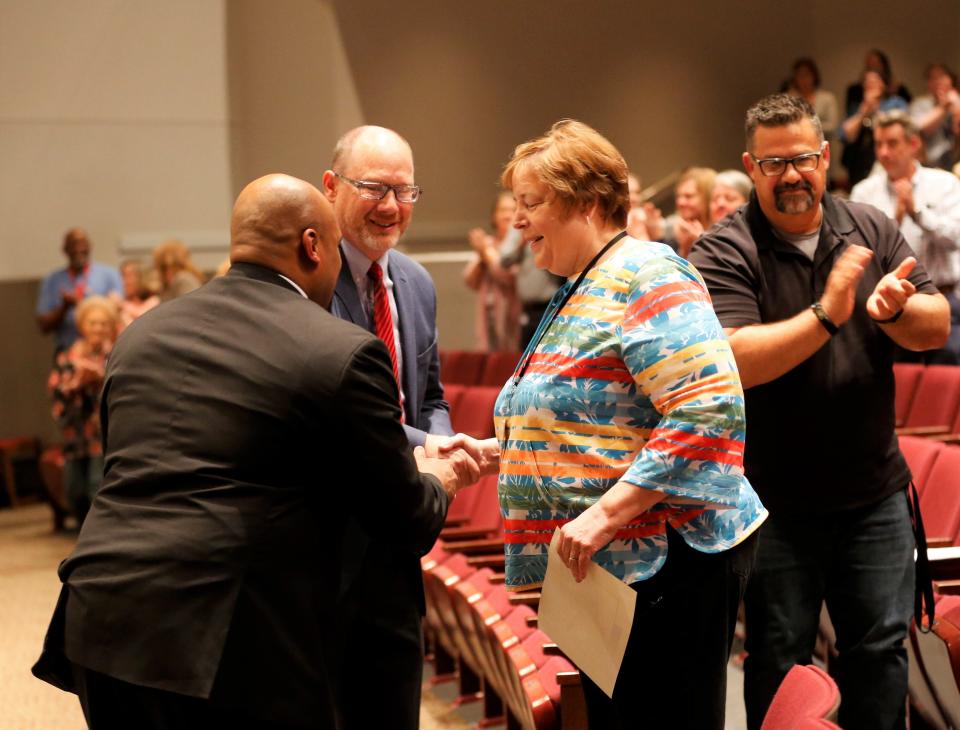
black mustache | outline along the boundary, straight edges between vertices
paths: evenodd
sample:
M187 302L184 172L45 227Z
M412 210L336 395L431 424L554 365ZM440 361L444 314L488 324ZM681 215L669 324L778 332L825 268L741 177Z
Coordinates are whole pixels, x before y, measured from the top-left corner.
M813 192L811 184L805 180L801 180L796 183L781 183L775 186L774 192L778 193L789 190L804 190L811 193Z

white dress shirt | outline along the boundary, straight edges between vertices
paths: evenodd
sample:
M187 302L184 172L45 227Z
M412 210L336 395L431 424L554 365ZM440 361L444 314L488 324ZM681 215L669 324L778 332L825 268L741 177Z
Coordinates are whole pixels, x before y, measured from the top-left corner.
M960 280L960 180L949 172L917 165L912 180L915 216L905 215L899 225L900 231L930 276L934 284L940 288L956 289ZM896 209L896 194L886 172L866 178L853 187L850 200L873 205L893 219Z
M342 248L368 322L368 330L372 328L374 306L373 305L373 293L368 274L372 262L365 254L345 239L341 239ZM398 311L394 294L394 284L388 273L388 264L389 250L377 260L383 272L383 282L387 293L392 319L394 339L397 356L397 366L402 381L403 375L403 355L400 339ZM401 399L405 398L402 382L398 384L401 394Z

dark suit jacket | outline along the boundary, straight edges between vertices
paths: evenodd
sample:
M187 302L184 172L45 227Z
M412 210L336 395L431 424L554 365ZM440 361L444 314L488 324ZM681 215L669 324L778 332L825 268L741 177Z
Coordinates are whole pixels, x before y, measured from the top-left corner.
M345 516L353 516L366 530L412 554L428 550L444 520L448 500L437 479L418 473L399 420L398 397L387 350L375 336L338 319L297 293L272 270L238 263L228 275L148 313L124 332L110 358L102 400L106 475L73 554L59 568L65 587L65 628L52 625L47 650L55 652L61 640L70 661L128 682L199 697L299 726L334 726L327 653L332 645Z
M393 250L388 257L388 273L394 284L402 352L402 379L404 392L405 428L411 447L423 444L428 433L449 435L453 433L440 379L436 323L436 294L432 279L422 266L403 254ZM347 612L356 617L362 626L367 620L381 622L386 618L409 631L413 623L419 631L419 617L425 609L421 570L417 555L394 550L374 540L363 526L354 522L347 527L348 559L344 561L342 592L346 597ZM371 326L362 306L346 257L342 255L342 266L331 309L333 314L364 327Z

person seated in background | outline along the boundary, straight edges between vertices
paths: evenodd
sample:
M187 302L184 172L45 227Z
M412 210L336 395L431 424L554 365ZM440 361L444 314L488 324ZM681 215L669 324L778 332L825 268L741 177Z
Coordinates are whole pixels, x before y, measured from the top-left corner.
M922 144L918 131L907 112L897 111L877 115L874 131L877 158L885 174L874 175L860 182L851 192L851 201L871 204L896 222L900 232L929 275L933 283L949 302L951 311L951 331L946 347L922 352L911 352L902 348L897 350L897 359L924 362L928 364L960 364L960 299L957 295L960 275L960 181L950 172L920 165L917 160Z
M84 298L76 307L76 323L80 336L69 348L58 353L48 380L48 389L53 399L53 417L62 432L64 461L64 485L68 506L81 526L100 485L104 465L100 428L100 394L103 383L106 359L112 348L117 333L118 317L117 307L111 299L100 295Z
M753 188L752 182L748 176L739 170L729 169L718 173L715 179L710 200L710 224L715 224L732 213L747 202Z
M664 221L661 211L650 201L643 202L642 185L640 179L631 172L628 176L628 183L630 207L627 220L626 228L630 236L639 240L660 240L663 234Z
M687 258L694 243L710 225L709 212L709 203L716 173L713 169L704 167L690 167L684 171L679 179L675 189L676 212L665 221L664 241L682 257Z
M154 264L160 275L162 287L159 296L161 301L168 301L199 288L204 282L204 276L195 266L192 262L189 250L180 240L172 239L159 244L153 253Z
M479 227L471 230L468 235L469 242L475 254L462 273L466 285L476 292L476 315L475 319L477 348L482 351L516 351L519 346L519 328L520 306L517 296L514 274L501 264L501 259L506 250L513 217L516 206L511 194L504 192L497 196L491 219L492 235Z
M910 105L910 113L922 136L925 163L929 166L950 170L958 157L958 140L960 140L960 96L956 74L943 63L933 63L928 66L925 72L928 93L917 98Z
M847 109L847 117L840 129L840 138L844 145L841 161L849 176L849 183L852 187L872 173L875 161L873 130L874 119L877 113L907 108L907 100L890 91L891 86L889 72L883 69L877 70L868 69L864 72L862 81L863 91L862 99L854 106Z
M839 112L836 98L833 93L821 88L821 76L817 65L813 59L808 57L802 57L795 61L792 68L792 75L787 84L786 92L793 95L802 97L813 107L821 122L825 139L829 142L834 141L839 123Z
M912 96L907 87L897 81L887 54L881 50L875 48L867 51L859 80L849 85L846 90L845 107L848 116L864 99L863 73L867 71L876 71L889 80L889 84L893 94L903 99L908 103L912 100Z
M116 296L112 297L117 305L119 312L118 334L133 321L160 302L159 297L148 289L145 283L142 266L139 260L129 259L120 264L119 269L123 285L123 298Z
M75 306L88 295L122 295L123 288L119 274L115 268L91 261L91 243L85 231L80 228L72 228L65 234L62 250L68 261L67 267L49 274L42 282L36 309L37 323L43 333L55 332L55 351L59 352L70 347L79 336L75 321Z

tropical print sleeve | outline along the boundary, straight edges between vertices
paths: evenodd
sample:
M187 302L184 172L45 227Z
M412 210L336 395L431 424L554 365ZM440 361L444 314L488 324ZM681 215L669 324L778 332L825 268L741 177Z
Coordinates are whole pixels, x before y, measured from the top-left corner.
M692 265L675 255L665 254L647 259L638 266L629 284L620 333L623 360L639 390L657 413L649 414L656 425L622 479L642 488L657 490L669 495L667 502L696 503L726 508L737 506L742 494L745 421L743 392L732 351L715 314L704 283Z

